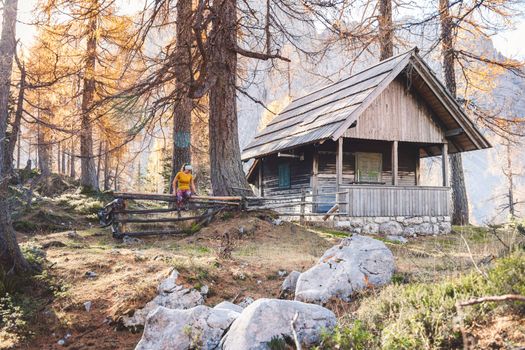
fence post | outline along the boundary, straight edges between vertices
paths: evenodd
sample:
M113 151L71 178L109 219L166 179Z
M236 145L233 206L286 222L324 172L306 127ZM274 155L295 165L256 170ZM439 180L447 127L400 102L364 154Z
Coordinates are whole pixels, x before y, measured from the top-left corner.
M305 221L305 214L306 196L305 190L303 187L301 190L301 196L300 215L300 224L303 225Z
M126 231L127 225L125 222L123 223L121 223L121 228L119 234L122 236L124 236ZM128 204L126 199L123 199L122 204L122 208L124 211L127 210ZM128 214L124 213L120 215L122 215L122 219L127 220L128 218Z

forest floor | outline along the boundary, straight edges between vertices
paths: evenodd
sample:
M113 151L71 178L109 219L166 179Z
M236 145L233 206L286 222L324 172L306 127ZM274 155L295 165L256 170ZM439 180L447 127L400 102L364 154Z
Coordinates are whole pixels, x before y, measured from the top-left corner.
M65 340L67 349L133 349L141 337L141 332L132 333L120 326L119 318L142 306L154 297L159 282L174 268L178 270L185 285L198 288L203 285L210 287L206 305L214 305L223 300L238 301L245 297L278 297L280 286L284 278L278 271L306 270L315 263L325 250L337 243L347 233L325 228L306 227L286 222L276 225L263 216L227 213L194 235L151 237L129 244L113 239L108 229L97 228L92 215L73 211L70 201L80 199L79 194L69 196L69 205L65 200L41 201L36 209L19 218L18 222L32 221L35 210L54 214L55 224L61 226L60 216L68 218L65 229L48 232L44 229L19 233L19 241L25 252L45 256L44 271L21 304L19 325L0 331L0 348L35 349L61 349L60 340ZM507 231L492 232L487 229L468 227L446 236L418 237L405 244L384 240L396 257L395 284L434 283L471 272L475 265L488 264L495 257L500 256L505 247L503 243L513 239ZM525 345L525 321L504 315L471 328L478 342L494 348L505 348L504 344ZM358 307L359 299L355 305L331 305L338 315L351 312ZM223 256L225 244L231 248L231 256ZM85 200L82 205L92 208L97 207ZM225 233L230 243L226 244ZM88 312L86 303L91 305Z

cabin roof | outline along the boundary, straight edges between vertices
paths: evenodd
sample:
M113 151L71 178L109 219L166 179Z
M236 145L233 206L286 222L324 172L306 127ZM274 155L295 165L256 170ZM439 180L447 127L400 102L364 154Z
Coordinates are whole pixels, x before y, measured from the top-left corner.
M440 125L444 130L449 143L451 153L488 148L490 144L429 67L418 54L418 48L406 52L382 61L346 78L295 99L264 128L255 137L244 149L242 155L243 160L260 157L329 139L337 140L359 117L380 93L397 77L402 74L410 78L413 86L435 113ZM427 155L436 155L440 148L436 147L435 152Z

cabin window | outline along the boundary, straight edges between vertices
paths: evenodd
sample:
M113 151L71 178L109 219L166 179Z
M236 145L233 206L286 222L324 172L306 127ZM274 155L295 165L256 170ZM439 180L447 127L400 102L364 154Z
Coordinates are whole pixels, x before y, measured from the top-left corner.
M382 162L382 153L356 152L356 172L357 182L373 182L371 183L381 182Z
M290 164L288 163L283 163L278 165L278 182L279 188L290 188L291 183L290 168Z

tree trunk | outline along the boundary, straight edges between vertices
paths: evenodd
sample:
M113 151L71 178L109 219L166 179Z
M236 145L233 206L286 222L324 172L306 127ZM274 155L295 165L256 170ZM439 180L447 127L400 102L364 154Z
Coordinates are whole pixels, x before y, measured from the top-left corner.
M71 139L70 148L70 176L73 180L76 176L75 161L75 144L73 139Z
M60 174L61 172L61 146L60 142L57 142L57 174Z
M97 180L100 184L101 167L102 159L102 147L103 143L101 139L99 142L98 151L97 164L96 177L97 175Z
M21 128L20 128L23 110L23 106L25 90L25 84L26 72L24 68L25 67L21 67L20 85L17 100L17 105L14 119L12 123L12 128L11 135L9 138L7 146L7 154L6 158L5 169L7 169L7 172L11 172L14 160L14 154L15 148L18 142L17 167L19 169L20 159L20 140Z
M216 77L215 84L211 87L209 97L210 113L209 124L211 180L214 195L223 195L250 194L251 190L245 177L240 158L240 150L239 146L236 95L237 53L233 50L236 46L237 19L236 12L236 0L221 0L214 6L217 12L213 19L210 37L214 46L210 53L211 68Z
M95 72L97 40L96 38L97 22L97 18L94 14L89 20L85 67L83 80L81 128L80 139L81 174L80 183L82 187L92 190L98 191L98 179L93 154L93 135L92 126L90 118L90 110L94 101L95 87L95 81L94 76Z
M9 170L4 165L7 145L6 140L7 123L9 96L11 81L13 60L15 52L15 32L18 0L4 0L2 30L0 41L0 266L6 273L20 275L24 274L30 271L31 267L22 254L16 239L16 236L12 226L10 209L8 199L8 174Z
M110 179L110 175L109 148L109 144L107 140L105 143L104 166L104 183L103 187L104 191L109 191L110 187L109 181Z
M176 82L175 88L177 92L177 98L175 102L173 113L173 142L172 165L171 179L169 184L170 192L173 192L173 179L184 163L191 163L191 124L192 100L188 96L188 87L191 80L191 61L192 33L192 0L179 0L177 3L177 37L176 56L178 59L174 67Z
M38 159L38 163L42 178L45 181L50 176L52 163L51 162L51 158L50 147L51 149L50 141L42 125L38 125L37 130L37 137ZM41 114L39 110L39 120L47 121L48 120L46 112L42 113Z
M66 160L67 154L66 150L67 142L63 145L62 144L61 162L61 174L67 175L66 174Z
M454 98L456 98L455 61L453 42L453 31L454 27L453 20L449 12L449 0L440 0L439 4L440 8L441 34L443 63L443 67L445 82L447 88ZM469 225L469 207L462 162L462 158L461 153L456 153L449 156L450 162L453 211L452 223L456 225Z
M379 18L379 32L380 54L380 60L384 60L388 58L393 56L393 33L392 10L392 0L379 0L379 9L380 13Z

